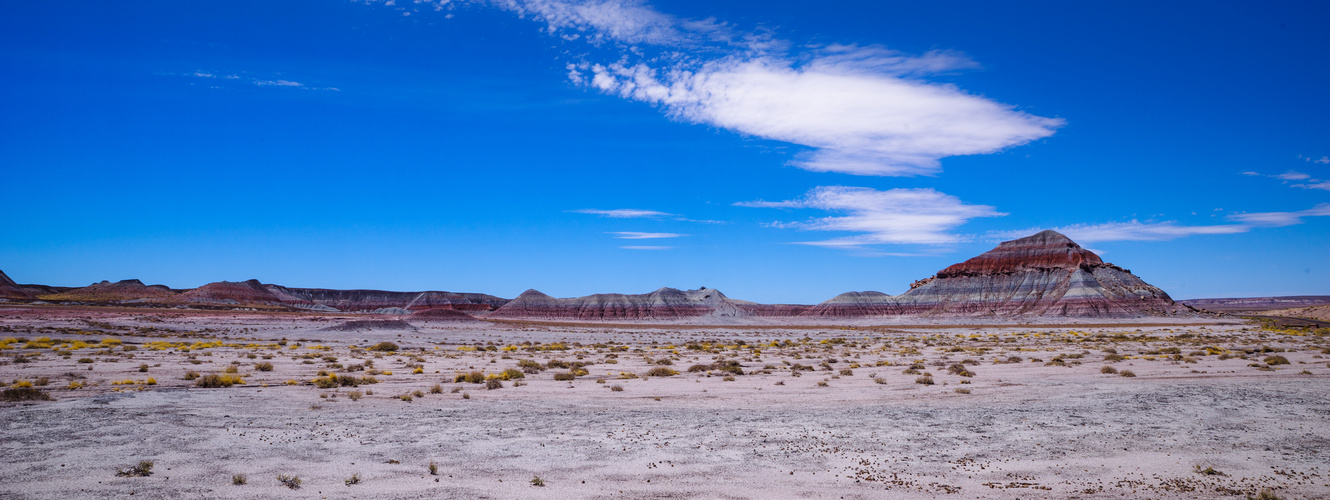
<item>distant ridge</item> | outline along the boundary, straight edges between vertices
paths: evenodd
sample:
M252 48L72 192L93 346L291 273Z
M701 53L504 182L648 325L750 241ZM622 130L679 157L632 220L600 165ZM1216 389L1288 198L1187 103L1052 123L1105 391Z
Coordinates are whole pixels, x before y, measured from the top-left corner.
M1253 311L1330 305L1330 295L1323 295L1319 296L1288 296L1266 297L1230 298L1208 298L1183 300L1178 302L1194 308L1217 312Z
M59 303L129 306L180 307L214 309L251 309L392 314L405 314L436 309L451 309L470 312L487 312L506 304L509 300L485 294L437 291L399 292L372 290L337 290L288 287L263 283L254 279L238 282L223 281L210 283L193 289L175 290L163 285L146 285L136 278L116 282L104 281L84 287L74 288L16 284L0 270L0 299L29 302L37 300ZM446 316L441 315L432 319L441 320ZM452 315L453 319L466 319Z
M241 282L218 281L190 290L174 290L161 285L145 285L138 280L105 281L77 289L18 285L0 271L0 297L7 301L47 300L66 303L236 309L247 308L276 310L407 315L437 321L469 321L475 318L604 321L626 320L667 321L701 318L724 322L750 318L850 319L883 317L982 317L1013 318L1037 316L1106 318L1194 315L1196 310L1172 300L1166 293L1118 266L1106 262L1058 232L1046 231L1001 243L997 247L911 284L909 291L897 296L874 291L848 292L816 305L762 304L732 299L719 291L705 287L689 290L664 287L645 294L604 293L572 298L555 298L531 288L512 300L485 294L436 291L408 292L298 288L263 283L253 279ZM1316 305L1288 300L1249 304L1251 309ZM1209 301L1258 299L1198 299L1193 305Z

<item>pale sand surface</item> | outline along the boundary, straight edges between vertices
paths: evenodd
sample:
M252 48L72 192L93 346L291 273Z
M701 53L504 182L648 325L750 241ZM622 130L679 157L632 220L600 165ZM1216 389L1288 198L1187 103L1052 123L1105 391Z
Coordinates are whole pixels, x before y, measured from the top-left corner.
M47 379L52 402L0 402L0 498L999 498L1240 498L1267 488L1284 498L1330 498L1330 370L1327 338L1232 325L1082 327L964 327L909 330L625 328L417 323L417 331L320 331L353 318L311 315L150 312L0 307L0 338L53 339L49 348L11 341L0 355L0 383ZM520 359L592 363L573 382L552 380L562 369L546 369L496 390L452 380L457 372L514 369ZM362 378L372 371L343 371L371 360L379 383L325 390L308 383L322 370ZM234 362L246 383L228 388L195 388L184 372L217 373ZM686 371L719 359L739 361L745 373L727 382L722 371ZM620 379L621 373L645 374L661 359L670 359L676 376ZM150 477L117 477L114 473L144 459L155 463ZM937 384L922 385L904 371L919 360ZM396 354L358 350L386 339L403 347ZM302 489L289 490L274 479L280 474L300 476ZM560 343L568 350L534 350L522 342ZM948 366L967 360L971 378L949 373ZM1270 355L1284 356L1290 363L1261 370ZM1134 379L1100 372L1104 366L1135 372ZM185 344L214 340L227 345L184 350ZM495 352L457 349L492 342ZM232 486L232 474L246 474L248 485ZM1127 358L1105 362L1106 348ZM418 390L425 394L408 402L398 397ZM261 361L275 365L269 373L254 369ZM350 391L374 392L352 402ZM793 377L795 363L813 367ZM149 342L174 343L156 351ZM88 385L71 391L71 380ZM343 484L354 473L361 483Z

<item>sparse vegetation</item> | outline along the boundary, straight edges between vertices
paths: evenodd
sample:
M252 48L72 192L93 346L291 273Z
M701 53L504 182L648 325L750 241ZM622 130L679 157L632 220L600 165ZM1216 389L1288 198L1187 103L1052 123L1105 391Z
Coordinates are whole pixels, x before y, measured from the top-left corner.
M537 476L533 476L529 483L533 486L541 487L545 486L545 482Z
M53 399L44 391L30 387L11 387L0 391L0 400L8 402L35 401L50 401Z
M230 374L210 374L200 377L195 383L195 387L206 388L227 388L237 384L244 384L244 380L238 376Z
M302 481L298 476L278 475L277 479L279 483L293 490L300 489Z
M152 474L151 470L154 466L154 462L149 460L143 460L134 466L126 470L117 470L116 476L123 477L146 477Z
M274 370L274 365L270 362L262 362L254 364L254 368L258 371L265 372L270 372Z
M646 373L647 376L652 377L668 377L678 375L678 372L672 369L661 366L653 368Z
M238 486L247 484L247 477L243 474L233 474L232 479L232 484Z
M369 351L384 352L394 352L398 350L399 346L392 342L385 341L376 344L368 348Z
M356 484L360 484L361 480L358 474L354 472L352 476L344 480L345 485L349 487Z

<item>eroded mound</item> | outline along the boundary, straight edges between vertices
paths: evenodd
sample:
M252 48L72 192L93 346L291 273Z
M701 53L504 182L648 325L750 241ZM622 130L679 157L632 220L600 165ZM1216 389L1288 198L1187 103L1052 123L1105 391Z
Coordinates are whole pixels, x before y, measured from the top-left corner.
M339 325L332 326L322 329L325 331L349 331L372 330L393 330L414 331L415 327L403 320L388 320L375 319L371 320L356 320L348 321Z

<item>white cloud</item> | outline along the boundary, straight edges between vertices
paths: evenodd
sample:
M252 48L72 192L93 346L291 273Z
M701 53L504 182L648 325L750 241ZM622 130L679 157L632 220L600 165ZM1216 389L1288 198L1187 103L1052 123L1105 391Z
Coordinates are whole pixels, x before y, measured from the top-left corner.
M674 238L688 236L684 234L655 232L611 232L607 234L617 235L613 238L622 239L655 239Z
M595 215L612 218L648 218L671 217L677 217L677 215L668 213L650 210L630 209L614 209L610 210L590 209L571 210L570 212Z
M858 235L798 243L825 247L860 248L866 245L891 244L926 244L933 245L955 243L965 239L949 232L973 218L1003 216L991 206L965 204L958 198L929 189L893 189L881 191L868 188L835 186L824 186L813 189L800 199L776 202L758 201L736 203L735 206L771 208L808 208L847 213L847 215L816 218L799 222L773 223L773 227L820 231L840 231L862 233Z
M1330 190L1330 181L1321 181L1312 179L1314 182L1307 183L1301 184L1294 184L1293 187L1296 187L1308 189L1315 189Z
M570 80L619 97L655 104L674 119L715 126L752 136L810 147L792 161L795 166L814 171L887 176L924 175L938 172L943 157L991 153L1052 135L1064 121L1029 114L991 99L971 94L952 85L933 83L922 78L937 73L978 67L977 63L958 53L938 50L915 56L878 46L830 45L790 53L791 44L764 33L745 33L714 20L683 20L662 13L638 0L492 0L485 2L543 23L547 32L567 40L582 40L597 48L609 49L610 57L589 55L568 66Z
M1307 174L1290 170L1283 174L1276 175L1273 177L1285 180L1302 180L1309 179L1311 176Z
M1137 220L1096 224L1085 224L1048 228L1034 228L1022 230L994 232L991 236L998 239L1012 239L1030 235L1045 229L1053 229L1080 243L1089 243L1111 241L1162 241L1197 235L1213 235L1245 233L1260 227L1281 227L1299 224L1307 217L1330 216L1330 203L1323 203L1306 210L1290 212L1267 212L1234 214L1227 217L1236 223L1211 225L1181 225L1174 221L1141 223Z
M1314 160L1312 160L1313 162L1323 164L1330 164L1330 156L1323 156L1322 158Z
M621 246L620 249L639 250L668 250L674 248L670 246Z
M1275 212L1235 214L1228 217L1240 222L1254 226L1275 227L1289 226L1303 223L1302 218L1320 216L1330 216L1330 203L1321 203L1310 209L1292 212Z

